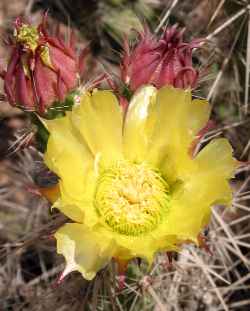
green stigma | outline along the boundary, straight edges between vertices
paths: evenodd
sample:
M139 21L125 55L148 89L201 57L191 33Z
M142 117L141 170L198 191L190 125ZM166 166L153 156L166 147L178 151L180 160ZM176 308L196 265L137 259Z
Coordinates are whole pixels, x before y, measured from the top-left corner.
M36 27L25 24L22 24L22 25L14 35L16 36L18 42L23 44L34 52L38 45L39 35L38 31Z
M167 213L169 204L169 195L168 186L165 180L155 171L143 164L132 164L125 162L120 162L104 171L98 180L95 197L95 205L98 213L103 222L113 230L121 234L136 236L154 230L161 221L164 215Z

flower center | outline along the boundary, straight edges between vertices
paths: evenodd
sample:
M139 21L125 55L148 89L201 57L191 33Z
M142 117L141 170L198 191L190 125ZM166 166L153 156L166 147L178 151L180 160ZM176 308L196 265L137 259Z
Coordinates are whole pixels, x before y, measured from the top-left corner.
M18 29L16 34L15 34L17 41L17 42L21 43L30 49L34 52L38 45L39 35L38 31L36 27L25 24L21 24L23 25Z
M164 179L155 171L143 164L132 164L125 162L118 162L117 164L105 170L98 180L95 197L95 205L99 215L110 228L119 233L123 234L136 236L153 230L161 222L162 218L167 212L169 204L169 197L168 186Z

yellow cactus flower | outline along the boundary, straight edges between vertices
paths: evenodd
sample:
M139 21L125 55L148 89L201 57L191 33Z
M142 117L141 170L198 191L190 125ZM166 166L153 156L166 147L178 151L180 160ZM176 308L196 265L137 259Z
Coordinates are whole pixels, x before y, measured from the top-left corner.
M75 106L65 117L46 122L50 133L45 159L46 165L59 176L60 196L54 205L75 222L63 225L56 233L58 253L63 254L67 263L63 275L76 270L89 280L113 258L123 262L136 257L144 258L151 264L156 251L178 251L183 243L192 242L197 243L197 237L209 220L212 205L219 202L229 203L233 195L228 182L238 164L232 155L232 148L226 139L221 138L213 140L194 157L190 156L190 147L199 132L208 122L210 111L208 102L204 100L192 100L190 90L183 90L170 87L164 87L158 90L152 86L144 86L135 93L124 116L116 97L111 91L101 90L83 94L79 105Z

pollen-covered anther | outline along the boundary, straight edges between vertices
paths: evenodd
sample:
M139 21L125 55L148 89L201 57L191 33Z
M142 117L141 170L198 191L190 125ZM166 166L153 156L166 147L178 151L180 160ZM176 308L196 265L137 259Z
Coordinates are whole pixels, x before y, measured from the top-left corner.
M21 24L23 25L18 28L16 35L17 42L21 43L28 48L34 52L38 45L39 35L37 28L33 26L25 24Z
M95 205L98 213L105 224L115 231L121 234L136 236L154 230L161 221L163 216L167 213L169 204L169 195L168 186L165 180L161 177L159 173L142 164L134 164L126 162L118 162L117 164L105 170L99 179L96 190L95 201Z

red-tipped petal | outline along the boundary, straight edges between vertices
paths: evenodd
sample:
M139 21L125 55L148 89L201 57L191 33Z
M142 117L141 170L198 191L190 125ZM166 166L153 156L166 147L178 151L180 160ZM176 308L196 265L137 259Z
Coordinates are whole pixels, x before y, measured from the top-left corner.
M43 64L39 56L36 58L34 74L35 87L37 94L39 103L43 103L48 107L54 102L57 97L56 88L57 90L57 74L48 67L43 65Z
M65 88L64 84L62 80L60 71L58 72L57 83L57 93L60 101L63 101L65 93Z
M31 83L25 75L23 67L21 63L18 66L16 74L16 84L15 88L16 92L16 100L17 104L22 106L26 108L24 109L30 110L34 110L33 99L31 88Z
M65 55L64 51L55 47L50 46L49 48L51 61L53 66L58 73L60 70L61 78L69 90L73 89L77 84L77 79L76 75L77 71L77 65L74 59L73 59L66 54Z
M14 49L10 58L10 62L9 62L5 76L4 86L4 90L7 96L10 103L13 104L15 101L14 95L13 84L14 73L20 57L18 49Z
M65 54L71 58L75 59L76 55L74 51L68 46L65 45L63 41L59 38L51 37L47 37L46 40L50 45L50 46L55 47L60 50L64 52Z
M47 28L48 12L50 10L46 10L43 14L42 17L42 21L38 27L39 32L40 32L45 36L49 35L48 34L47 32Z

